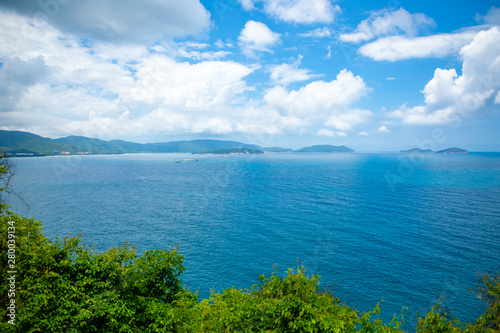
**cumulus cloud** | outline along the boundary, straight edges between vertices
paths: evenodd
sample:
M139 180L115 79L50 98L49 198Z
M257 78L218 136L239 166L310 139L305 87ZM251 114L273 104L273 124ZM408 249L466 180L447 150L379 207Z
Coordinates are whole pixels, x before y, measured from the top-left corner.
M41 1L19 0L5 0L0 3L0 7L11 9L25 15L41 18L52 23L62 31L89 37L98 40L116 43L143 43L150 44L162 38L172 38L198 34L206 32L210 26L210 14L198 0L185 0L181 1L171 0L164 1L148 0L139 2L132 0L97 0L75 1Z
M411 14L401 7L399 10L384 10L372 13L368 19L362 21L354 32L340 35L339 39L345 42L356 43L367 41L377 37L392 35L405 35L411 37L415 36L422 30L434 25L435 24L433 20L427 16L421 13Z
M136 100L153 105L176 105L188 108L208 108L219 105L230 103L234 97L247 89L246 85L242 78L251 73L253 69L237 63L228 61L205 61L194 64L176 62L175 60L161 55L152 55L136 66L135 83L132 87L131 95L135 95Z
M352 72L343 69L337 76L336 79L329 82L321 81L315 81L297 90L288 91L285 87L277 86L268 91L264 97L268 104L277 107L283 114L306 115L313 115L318 114L327 115L343 108L360 99L368 90L362 78L358 76L354 76Z
M300 69L298 68L301 63L302 56L300 54L296 61L291 64L285 64L270 66L268 70L270 73L270 78L274 84L285 85L285 86L291 83L296 82L308 80L322 76L323 75L319 75L311 74L308 69Z
M389 130L388 130L386 126L383 125L379 127L377 131L380 132L384 133L388 133L391 131Z
M250 20L245 25L238 38L241 47L244 54L250 57L256 57L257 52L268 52L272 53L271 47L280 41L280 34L276 33L272 31L263 23Z
M404 123L419 124L436 124L445 123L469 116L473 112L485 107L489 103L494 103L497 98L493 97L500 91L500 53L500 27L493 27L488 30L477 33L469 44L463 47L459 53L463 60L462 75L458 75L455 69L436 69L433 78L428 82L423 91L425 99L425 105L410 108L405 105L388 115L392 117L401 119Z
M343 69L337 76L336 79L329 82L321 81L315 81L297 90L288 90L281 86L274 87L265 94L264 99L270 107L274 108L284 115L291 116L296 116L304 118L317 118L325 120L325 125L330 126L341 131L348 131L352 130L353 126L365 121L372 113L367 110L351 109L350 106L369 91L362 78L358 76L354 76L352 72Z

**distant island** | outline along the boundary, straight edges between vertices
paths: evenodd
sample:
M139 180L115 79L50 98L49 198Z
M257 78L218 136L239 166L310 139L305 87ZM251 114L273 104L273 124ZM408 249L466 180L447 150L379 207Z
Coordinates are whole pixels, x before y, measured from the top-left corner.
M427 153L434 154L432 153L441 154L466 154L469 152L466 150L461 148L453 147L451 148L450 148L435 152L429 149L427 149L423 150L419 148L415 148L407 150L401 150L398 152L403 153Z
M231 148L227 149L218 149L200 152L195 152L191 154L215 154L219 155L240 154L262 154L265 152L263 151L254 149L244 148Z
M451 148L450 148L436 152L436 153L441 154L466 154L469 152L466 150L461 148L453 147Z
M343 145L342 146L324 145L314 145L316 146L305 147L301 149L294 151L297 152L301 153L308 152L314 152L333 153L349 153L354 152L354 150L350 148Z

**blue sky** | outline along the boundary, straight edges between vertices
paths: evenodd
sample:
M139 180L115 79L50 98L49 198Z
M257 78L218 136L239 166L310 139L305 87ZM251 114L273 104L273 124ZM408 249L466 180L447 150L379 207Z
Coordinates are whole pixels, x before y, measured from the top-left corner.
M72 135L146 142L204 138L237 140L261 145L296 148L316 144L346 145L358 151L393 151L415 147L438 149L457 146L474 151L500 151L500 10L495 1L424 1L240 0L130 1L2 0L0 7L0 129L27 131L53 138Z

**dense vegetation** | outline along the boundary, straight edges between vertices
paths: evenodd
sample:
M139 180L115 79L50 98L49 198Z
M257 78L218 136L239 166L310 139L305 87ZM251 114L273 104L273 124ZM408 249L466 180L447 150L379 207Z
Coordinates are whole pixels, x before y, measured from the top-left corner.
M302 267L289 271L281 278L278 273L259 277L259 283L250 290L228 289L199 302L196 294L182 287L180 276L184 270L183 259L176 248L169 250L150 250L139 256L136 249L126 245L101 253L81 242L80 236L51 241L43 235L41 223L18 215L8 210L8 206L0 203L0 275L1 279L0 302L0 332L401 332L400 323L396 318L389 324L375 318L380 310L378 306L370 313L360 313L344 305L331 293L318 291L319 277L315 275L309 276ZM416 332L500 332L500 277L485 275L476 294L489 304L486 312L473 324L464 325L437 305L424 317L419 318ZM8 189L8 168L3 163L0 167L1 191Z

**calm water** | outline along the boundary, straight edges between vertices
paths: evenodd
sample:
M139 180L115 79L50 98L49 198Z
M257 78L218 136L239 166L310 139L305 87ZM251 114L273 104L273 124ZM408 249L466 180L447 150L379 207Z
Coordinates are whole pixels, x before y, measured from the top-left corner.
M13 187L28 205L12 197L10 202L15 210L43 221L45 234L50 238L83 233L83 239L102 251L128 240L143 251L152 248L170 248L179 244L187 269L182 278L189 289L199 291L200 298L208 297L211 289L218 291L233 286L245 289L257 283L259 274L270 275L275 264L281 274L289 267L297 267L297 259L310 271L322 275L322 287L331 289L344 302L361 310L371 310L383 297L382 312L389 319L406 305L410 331L414 325L417 312L426 313L442 294L446 304L464 321L474 320L485 308L469 291L478 281L477 273L500 272L500 154L430 155L415 157L398 154L269 154L258 156L196 156L200 161L180 161L194 155L182 154L139 154L132 155L28 158L13 160L18 167Z

